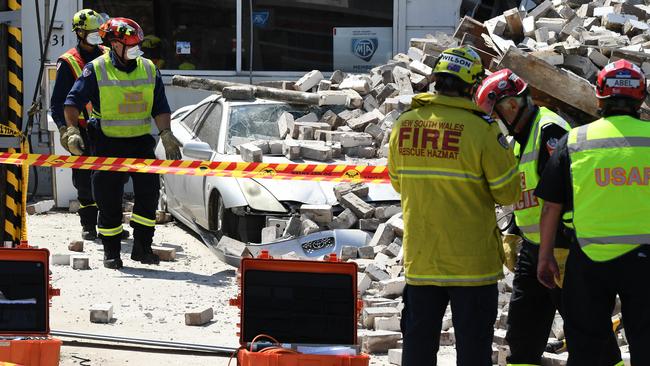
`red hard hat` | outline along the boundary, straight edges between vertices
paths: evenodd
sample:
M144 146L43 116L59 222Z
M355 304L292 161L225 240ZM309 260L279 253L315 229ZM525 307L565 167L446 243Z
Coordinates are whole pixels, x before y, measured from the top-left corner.
M488 114L492 114L494 108L497 103L504 98L513 96L517 96L521 94L526 90L528 85L525 82L509 69L502 69L483 79L474 96L475 103L484 111Z
M118 17L119 18L112 18L100 26L99 32L100 36L109 42L115 40L127 46L139 45L144 39L143 29L138 24L138 23L131 19Z
M621 59L607 65L599 72L596 87L596 95L598 98L621 97L626 97L638 100L643 100L646 96L646 79L644 74L640 68L634 64L624 59Z

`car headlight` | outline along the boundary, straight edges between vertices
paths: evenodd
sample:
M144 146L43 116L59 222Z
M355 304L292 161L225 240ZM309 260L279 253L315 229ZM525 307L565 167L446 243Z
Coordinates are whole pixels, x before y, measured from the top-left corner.
M264 187L262 185L251 179L239 179L238 182L243 193L248 203L251 208L259 211L276 212L286 213L287 211L283 205Z

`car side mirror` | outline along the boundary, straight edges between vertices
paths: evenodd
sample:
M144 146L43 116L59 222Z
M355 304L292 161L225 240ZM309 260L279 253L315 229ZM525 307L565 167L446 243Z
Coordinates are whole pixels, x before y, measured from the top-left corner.
M198 160L210 160L214 152L208 143L197 141L190 141L185 143L183 147L183 154L184 156Z

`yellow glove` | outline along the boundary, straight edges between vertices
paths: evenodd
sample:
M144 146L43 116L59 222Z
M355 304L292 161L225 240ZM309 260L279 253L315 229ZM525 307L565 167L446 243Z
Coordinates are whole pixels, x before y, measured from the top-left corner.
M512 234L505 234L503 237L503 247L505 254L505 264L508 269L512 272L514 272L515 267L519 250L521 246L523 240L520 236Z
M67 130L67 126L62 126L60 127L59 128L60 138L60 142L62 146L65 150L69 152L68 145L68 139Z
M85 147L82 136L81 136L79 128L74 126L69 126L66 131L68 151L74 155L83 155Z
M564 278L566 262L568 257L569 251L569 249L563 248L555 248L554 251L554 256L556 259L558 266L560 274L560 278L558 282L556 279L556 285L557 283L558 287L562 288Z
M161 131L159 135L164 147L167 160L179 160L182 158L180 148L181 144L173 134L170 128L165 130Z

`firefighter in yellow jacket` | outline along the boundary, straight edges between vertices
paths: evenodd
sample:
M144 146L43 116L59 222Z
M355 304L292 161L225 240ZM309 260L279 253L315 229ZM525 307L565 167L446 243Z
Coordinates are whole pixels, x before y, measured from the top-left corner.
M512 205L520 196L519 174L513 152L496 123L472 102L472 91L484 72L479 56L470 48L454 48L443 51L434 68L436 94L421 94L414 97L411 110L401 115L392 130L388 163L392 186L401 194L405 225L404 242L404 261L407 284L403 296L405 305L401 325L404 338L402 366L435 365L442 319L448 304L451 303L456 339L458 365L491 366L493 327L497 313L498 292L496 283L502 276L503 252L495 215L495 204Z

